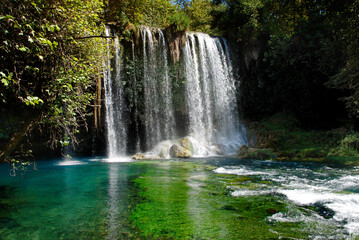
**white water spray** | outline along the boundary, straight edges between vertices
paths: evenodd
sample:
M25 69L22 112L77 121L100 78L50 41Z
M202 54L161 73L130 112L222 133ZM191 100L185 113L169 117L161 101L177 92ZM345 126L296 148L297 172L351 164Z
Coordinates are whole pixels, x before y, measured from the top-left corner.
M108 157L111 159L115 158L119 158L125 156L127 147L127 127L126 120L124 114L125 107L123 93L124 91L120 73L121 69L120 56L120 51L119 40L116 36L114 40L107 39L107 56L105 60L104 67L105 104L106 108L106 113ZM114 58L114 65L112 70L111 66L111 47L113 47L115 55ZM110 36L111 32L110 28L106 28L106 36Z
M229 51L227 43L224 40L223 45L219 38L213 38L206 34L200 33L189 33L184 51L184 57L187 82L186 85L186 93L189 116L189 128L194 138L204 145L198 155L207 155L212 153L209 151L210 146L217 145L225 153L234 153L240 145L248 143L246 141L244 129L240 124L236 97L235 80L233 77L232 66L229 55Z

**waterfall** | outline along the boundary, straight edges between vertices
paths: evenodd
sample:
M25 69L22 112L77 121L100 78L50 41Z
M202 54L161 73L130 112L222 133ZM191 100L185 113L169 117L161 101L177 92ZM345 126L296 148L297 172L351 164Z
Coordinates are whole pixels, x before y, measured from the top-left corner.
M200 77L198 60L194 35L188 35L184 52L185 65L186 83L186 89L187 105L189 117L189 128L190 132L195 134L195 138L201 142L203 142L209 139L209 134L206 130L212 131L212 128L206 128L204 122L205 124L205 116L211 117L209 114L205 114L204 110L206 110L204 107L205 101L210 102L210 99L202 99L202 93Z
M203 156L235 153L240 145L246 144L245 131L244 125L240 123L237 101L236 80L234 76L229 47L225 39L212 37L203 33L187 33L185 46L182 50L181 63L170 65L168 46L164 32L158 29L141 26L139 39L121 49L118 37L107 39L107 54L104 66L104 82L108 153L109 158L117 158L128 154L127 150L146 151L152 150L153 156L168 157L169 149L179 137L188 137L192 143L195 156ZM105 35L111 36L111 30L107 27ZM175 113L176 108L176 116L182 117L176 120ZM181 136L176 131L181 132Z
M133 42L132 45L132 58L133 64L132 66L134 71L133 74L133 84L132 89L134 100L134 114L135 120L134 118L135 123L136 137L136 147L135 145L136 152L139 152L140 150L140 141L139 132L138 113L138 100L137 87L137 83L136 70L135 72L136 66L135 48L135 44Z
M167 48L164 34L161 30L157 30L159 31L159 45L160 51L159 58L164 59L161 61L162 65L162 69L159 71L160 75L160 81L159 83L161 87L161 93L163 97L162 107L163 111L164 121L164 131L163 136L164 134L165 139L170 139L176 137L175 130L175 122L173 109L172 102L172 94L170 81L169 76L169 72L167 54Z
M143 42L143 70L144 92L145 118L146 148L150 149L163 140L175 137L175 124L172 103L171 84L170 86L167 53L167 47L164 35L162 31L158 29L159 39L157 40L157 45L154 44L154 37L151 30L148 28L141 29L141 34Z
M107 148L109 158L118 158L126 155L127 143L127 127L125 115L124 91L120 71L121 73L120 52L119 40L116 36L114 40L107 39L107 54L104 66L104 76L105 98L106 114L107 136ZM114 47L114 61L111 61L111 47ZM106 27L106 35L111 36L111 30Z
M239 146L246 143L244 128L240 123L236 95L235 80L233 76L228 46L224 39L222 42L219 38L214 38L202 33L187 33L187 41L184 50L184 55L186 80L186 93L189 118L189 127L190 133L197 141L201 143L197 150L197 155L206 155L211 154L211 147L214 146L220 147L223 152L228 153L233 153L237 150Z

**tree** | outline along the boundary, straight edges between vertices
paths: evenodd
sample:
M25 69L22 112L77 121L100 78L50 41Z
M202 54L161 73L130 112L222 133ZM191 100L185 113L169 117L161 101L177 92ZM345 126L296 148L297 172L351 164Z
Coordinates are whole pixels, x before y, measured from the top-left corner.
M211 0L192 0L187 8L187 11L190 18L190 29L193 31L197 31L210 33L211 31L211 25L213 17L212 17L211 13L213 9L213 6Z
M175 6L170 1L166 0L109 0L107 11L106 20L116 22L121 28L125 28L127 24L142 25L146 25L156 27L165 27L168 23L169 17L173 14L175 10Z
M359 42L358 38L359 26L359 0L352 0L338 3L340 2L332 1L321 1L331 23L334 29L333 33L339 41L344 50L346 58L345 65L338 73L333 76L327 84L327 86L339 89L343 89L347 92L346 96L342 98L345 102L348 109L353 117L359 118Z
M0 150L0 158L4 159L11 153L24 135L33 125L40 124L49 129L52 146L62 143L66 145L68 140L76 142L75 134L81 123L85 123L85 118L87 114L87 107L94 97L90 90L93 79L97 76L102 65L101 61L104 44L102 38L82 38L86 36L101 36L104 28L101 23L103 2L99 0L83 1L74 0L52 1L30 0L21 1L13 0L5 0L0 3L1 7L0 24L0 79L1 83L0 94L0 100L3 104L2 111L17 108L16 114L22 113L25 119L21 120L4 148Z

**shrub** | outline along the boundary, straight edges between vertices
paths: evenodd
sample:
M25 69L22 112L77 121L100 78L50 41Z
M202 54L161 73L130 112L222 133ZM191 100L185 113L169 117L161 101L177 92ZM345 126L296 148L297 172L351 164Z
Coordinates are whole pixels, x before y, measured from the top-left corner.
M357 133L353 134L350 134L345 137L341 142L340 147L344 149L354 151L359 152L359 134Z

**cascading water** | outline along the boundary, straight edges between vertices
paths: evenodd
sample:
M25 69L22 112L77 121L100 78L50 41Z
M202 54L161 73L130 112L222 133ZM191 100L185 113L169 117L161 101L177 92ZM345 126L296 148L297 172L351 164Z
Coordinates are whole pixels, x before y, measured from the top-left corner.
M155 67L155 58L153 38L150 29L146 28L141 30L141 34L143 42L143 57L144 73L143 77L144 87L144 94L145 116L145 124L146 142L146 146L148 149L152 147L154 143L159 142L160 138L160 127L158 119L159 119L158 91L156 90Z
M175 125L172 102L171 86L169 80L169 73L167 55L167 48L164 35L162 31L158 29L159 39L156 46L154 42L154 37L151 30L148 28L141 29L141 34L143 42L143 50L144 72L143 74L144 88L145 122L146 144L147 149L151 149L162 140L169 139L175 137Z
M211 37L202 33L187 33L187 40L182 52L182 58L183 64L179 64L180 71L170 73L170 67L168 57L168 47L164 33L159 29L151 29L147 27L140 27L140 44L133 43L127 54L132 61L125 63L121 73L121 65L119 41L117 37L113 40L107 40L108 53L104 70L104 80L106 100L106 112L108 135L108 157L113 158L127 155L127 149L134 149L138 152L140 148L147 151L154 149L151 154L158 156L167 157L173 144L177 141L178 119L175 119L175 107L185 121L181 122L181 136L187 135L193 146L193 156L203 156L214 155L222 153L227 154L235 153L239 146L246 143L244 126L240 124L236 95L235 79L232 72L232 66L228 45L224 39ZM106 34L110 36L110 29L106 29ZM110 53L111 49L115 50L112 58ZM129 135L132 139L126 139ZM128 116L132 116L132 121ZM132 144L137 146L127 146ZM136 57L140 58L137 62Z
M132 90L134 98L134 111L135 121L136 139L136 148L135 146L136 152L138 152L140 151L140 141L139 132L138 113L138 101L137 86L137 82L136 71L134 71L133 76L133 83ZM136 69L136 64L135 49L135 45L136 44L132 43L132 53L133 69Z
M127 143L127 127L126 120L124 115L125 111L125 106L123 94L124 91L120 73L121 70L119 40L117 36L113 41L107 38L107 55L104 67L105 104L106 108L107 139L108 157L112 159L122 157L126 155ZM110 49L111 45L114 49L114 61L111 61L111 53ZM108 28L106 28L106 35L110 36L112 31ZM115 64L111 70L111 63Z
M244 128L240 125L235 87L228 47L225 41L223 41L224 49L219 38L213 38L206 34L200 33L188 33L186 45L184 51L185 70L187 82L186 83L186 93L189 116L189 129L194 138L201 143L197 150L197 155L204 155L213 154L211 150L213 146L220 147L224 153L232 153L236 151L239 146L246 143Z
M169 76L169 72L167 54L167 48L164 33L159 29L159 45L160 51L159 58L163 58L162 64L160 72L160 78L161 93L163 97L162 106L164 117L164 133L165 139L170 139L176 136L175 131L175 122L173 109L172 102L172 97L171 86Z

